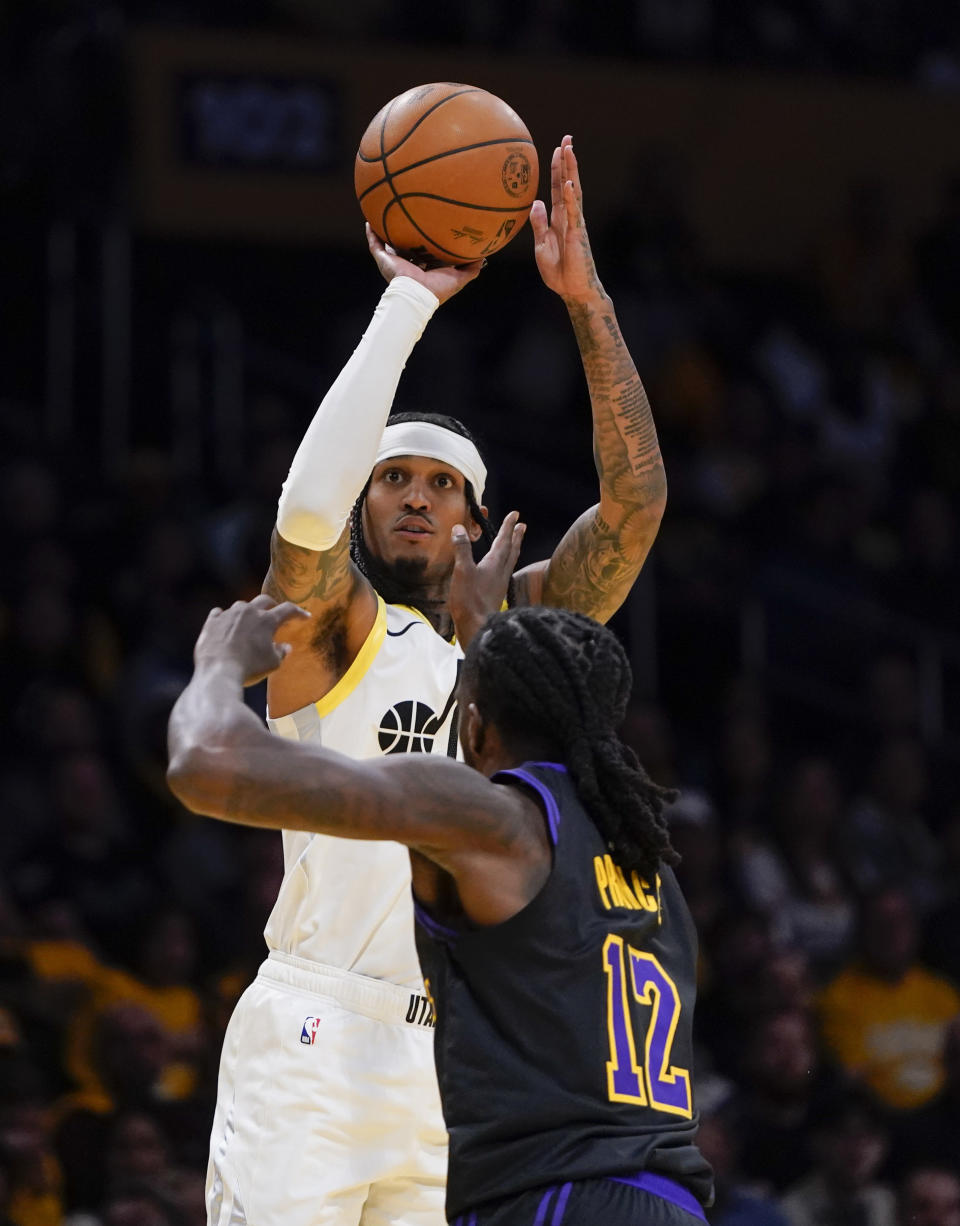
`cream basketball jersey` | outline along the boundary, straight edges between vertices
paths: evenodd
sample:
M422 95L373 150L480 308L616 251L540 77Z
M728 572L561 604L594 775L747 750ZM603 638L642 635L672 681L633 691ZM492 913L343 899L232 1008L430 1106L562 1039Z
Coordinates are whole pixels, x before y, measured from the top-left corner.
M408 849L396 843L352 840L317 834L283 831L285 876L264 933L269 949L419 990L423 984L415 948ZM289 739L316 742L357 759L393 753L436 753L454 756L459 754L456 688L463 656L460 647L441 638L421 614L404 606L387 605L379 599L375 625L349 670L322 700L289 715L267 720L273 732Z

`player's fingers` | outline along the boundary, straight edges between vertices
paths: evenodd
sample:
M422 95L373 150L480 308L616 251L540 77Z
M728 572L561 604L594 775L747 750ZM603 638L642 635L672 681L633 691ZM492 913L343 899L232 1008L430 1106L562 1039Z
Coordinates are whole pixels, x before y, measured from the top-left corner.
M564 183L564 194L565 214L567 225L572 228L581 228L584 223L582 212L575 187L572 181L568 179Z
M461 523L453 526L451 535L454 546L454 563L455 569L469 569L475 566L472 550L472 543L465 527Z
M504 553L508 550L514 529L519 519L519 511L511 511L504 518L491 546L490 553Z
M210 610L205 619L198 636L198 640L204 637L212 623L223 613L223 609L219 607L215 607Z
M536 247L540 246L546 241L549 225L545 204L539 198L532 205L529 217Z
M582 208L582 185L580 180L579 163L572 142L572 138L567 138L571 141L565 148L565 158L564 177L570 179L573 183L578 202Z
M519 524L519 511L512 511L505 517L490 552L496 551L496 560L511 571L518 555L520 546L522 542L525 525Z
M290 601L285 601L268 610L266 619L275 629L287 622L294 619L303 620L311 616L308 611Z
M508 573L512 574L518 560L521 550L527 524L517 523L513 529L510 540L509 551L506 560Z
M552 209L557 209L561 203L561 184L562 180L561 159L561 149L558 145L554 151L551 161L551 203Z
M366 223L366 233L369 250L379 270L387 281L391 280L396 271L392 262L396 257L396 253L376 235L369 223Z
M260 593L249 601L250 607L260 610L273 608L276 602L272 597L264 593Z
M468 283L476 278L487 264L487 260L485 257L465 264L455 266L455 270L460 276L464 283Z

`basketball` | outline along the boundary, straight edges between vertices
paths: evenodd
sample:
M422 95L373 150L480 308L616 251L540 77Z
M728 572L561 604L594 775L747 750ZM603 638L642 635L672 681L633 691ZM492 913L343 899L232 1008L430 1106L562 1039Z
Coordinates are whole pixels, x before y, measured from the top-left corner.
M419 263L461 264L491 255L512 239L525 223L538 188L538 159L529 131L521 119L503 100L484 90L464 84L441 82L413 87L387 103L371 121L360 143L355 165L355 191L363 212L376 234L396 251Z

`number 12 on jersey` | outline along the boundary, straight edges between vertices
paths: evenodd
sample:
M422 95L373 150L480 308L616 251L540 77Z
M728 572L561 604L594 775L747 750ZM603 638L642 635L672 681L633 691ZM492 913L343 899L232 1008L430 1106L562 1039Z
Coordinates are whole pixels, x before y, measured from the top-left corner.
M603 946L603 963L607 981L607 1021L610 1056L606 1066L610 1101L633 1103L690 1118L693 1114L689 1071L670 1064L672 1045L680 1013L680 999L676 986L655 956L626 945L621 937L609 934ZM643 1041L643 1064L637 1060L637 1034L630 999L651 1009Z

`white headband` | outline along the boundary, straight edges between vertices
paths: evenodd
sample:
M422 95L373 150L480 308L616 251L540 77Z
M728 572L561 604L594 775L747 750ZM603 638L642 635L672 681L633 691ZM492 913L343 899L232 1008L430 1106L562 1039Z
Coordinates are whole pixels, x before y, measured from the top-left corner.
M387 425L384 429L376 459L377 464L387 459L404 455L422 456L448 463L471 483L477 503L481 503L487 475L487 470L474 443L449 429L429 422L414 421Z

